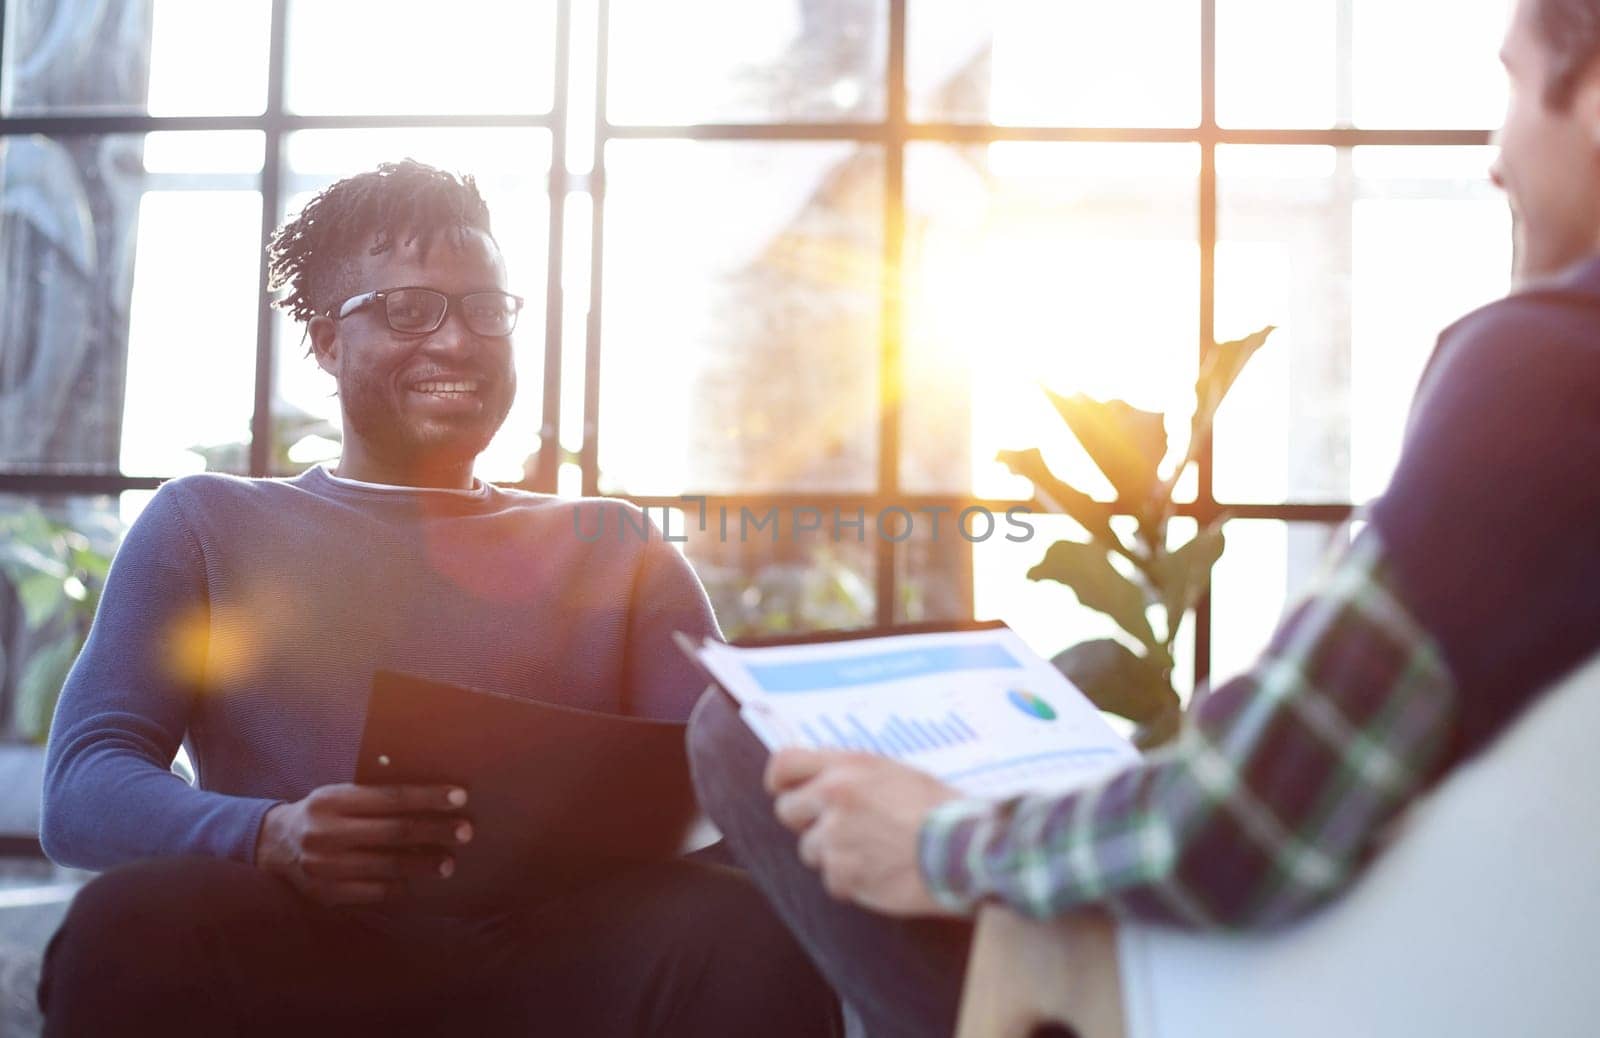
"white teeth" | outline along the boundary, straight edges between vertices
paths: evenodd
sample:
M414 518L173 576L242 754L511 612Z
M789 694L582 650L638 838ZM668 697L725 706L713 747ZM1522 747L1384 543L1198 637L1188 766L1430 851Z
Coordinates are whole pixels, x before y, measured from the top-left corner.
M413 388L417 392L436 393L476 392L478 386L477 382L425 382L416 384Z

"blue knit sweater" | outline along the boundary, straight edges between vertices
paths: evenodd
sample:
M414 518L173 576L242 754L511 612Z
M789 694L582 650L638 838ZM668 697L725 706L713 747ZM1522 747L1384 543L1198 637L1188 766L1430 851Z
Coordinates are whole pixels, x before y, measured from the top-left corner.
M566 500L479 485L472 491L421 490L352 483L315 468L291 480L248 480L210 474L165 483L130 531L115 559L89 639L63 690L48 747L42 825L43 848L59 864L98 869L145 857L197 854L251 861L261 819L271 806L353 776L372 674L380 668L591 709L684 720L704 682L671 642L672 631L716 636L717 628L704 591L681 554L632 506L610 500ZM196 765L197 788L168 770L181 742Z

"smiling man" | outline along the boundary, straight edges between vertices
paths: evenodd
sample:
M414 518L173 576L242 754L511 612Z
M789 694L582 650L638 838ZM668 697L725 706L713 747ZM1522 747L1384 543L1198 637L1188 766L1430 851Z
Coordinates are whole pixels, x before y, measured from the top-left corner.
M318 363L337 380L345 431L339 476L379 484L467 489L472 484L471 466L508 415L517 387L509 340L524 300L506 291L504 263L488 230L468 226L436 242L423 237L381 242L378 254L348 259L328 273L336 295L379 280L388 287L359 291L316 313L308 300L294 299L288 306L306 322ZM315 257L296 255L285 241L280 276L287 276L296 263L308 278ZM426 336L427 349L412 348ZM453 307L458 319L446 321Z
M704 805L873 1038L949 1034L955 1020L973 911L1000 902L1038 918L1099 906L1126 917L1197 929L1262 928L1283 924L1336 897L1356 879L1392 821L1446 771L1488 744L1548 685L1600 650L1600 483L1591 475L1600 463L1600 0L1520 0L1502 53L1512 90L1493 178L1506 189L1517 217L1518 289L1445 330L1418 392L1397 471L1361 533L1320 591L1289 612L1252 670L1214 690L1192 713L1176 743L1088 789L995 802L965 798L929 776L884 758L790 749L768 759L721 694L706 697L691 724L691 752Z
M582 543L573 510L621 507L503 490L473 478L473 464L504 421L516 392L512 336L520 310L475 183L408 160L333 184L275 235L270 266L283 308L305 324L315 358L336 380L345 433L340 463L285 480L199 475L165 483L132 528L114 562L90 636L62 694L48 750L42 843L58 863L107 871L82 890L48 951L39 995L48 1035L241 1034L827 1034L837 1016L833 997L743 873L681 858L561 888L509 892L500 911L472 916L423 915L405 904L408 878L452 874L454 849L474 839L470 789L350 785L373 674L378 669L617 714L684 720L701 683L671 641L673 631L717 635L706 596L682 556L659 536ZM197 765L194 788L168 770L181 743Z

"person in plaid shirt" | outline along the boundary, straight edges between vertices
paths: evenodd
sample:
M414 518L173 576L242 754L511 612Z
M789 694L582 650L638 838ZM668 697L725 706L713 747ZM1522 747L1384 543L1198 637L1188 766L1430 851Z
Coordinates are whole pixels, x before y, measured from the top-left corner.
M986 898L999 898L1038 918L1097 901L1131 916L1199 927L1267 924L1293 917L1346 884L1373 834L1434 776L1447 750L1455 712L1455 689L1438 648L1399 599L1377 535L1368 533L1359 539L1325 588L1301 604L1280 628L1257 665L1198 706L1174 746L1152 754L1140 765L1076 794L1017 798L997 806L985 800L946 800L930 812L921 829L920 856L930 895L946 909L968 912ZM787 789L790 768L805 773L805 759L774 770ZM792 800L780 802L780 816L798 812Z
M1502 54L1512 95L1492 177L1508 192L1517 218L1518 289L1445 330L1419 388L1399 465L1368 523L1320 587L1284 619L1255 666L1199 703L1175 743L1085 789L995 801L965 798L935 779L891 760L856 754L785 749L768 759L720 692L707 694L690 726L690 749L703 804L801 941L872 1035L948 1033L953 1026L974 909L993 901L1042 918L1093 905L1124 917L1193 928L1262 928L1290 921L1340 893L1378 849L1387 826L1443 773L1490 742L1540 691L1600 648L1600 483L1591 475L1600 455L1600 0L1519 0Z

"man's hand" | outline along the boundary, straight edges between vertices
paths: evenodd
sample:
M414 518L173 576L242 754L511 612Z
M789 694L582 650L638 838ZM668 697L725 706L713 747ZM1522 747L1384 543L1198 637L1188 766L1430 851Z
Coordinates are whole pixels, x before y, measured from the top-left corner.
M255 864L281 875L305 895L325 905L368 904L378 902L402 890L408 877L449 876L455 868L449 850L472 839L472 825L459 814L467 800L466 791L455 787L336 784L317 788L302 800L274 806L266 813L257 839Z
M918 864L918 837L922 823L932 808L961 794L931 776L888 759L867 754L786 749L773 755L764 774L767 790L775 796L775 814L782 824L800 834L799 856L806 865L820 871L825 888L836 899L852 901L879 912L899 916L945 914L945 910L934 900L923 881Z

